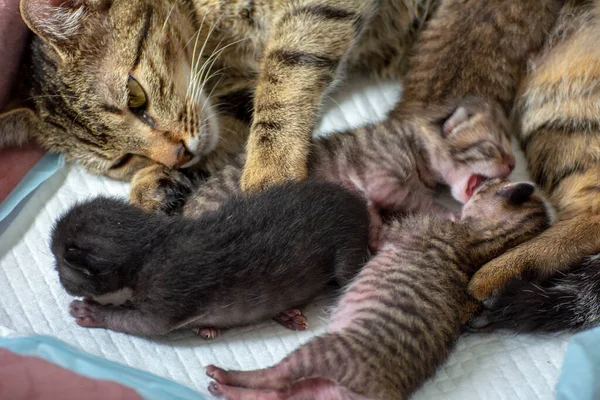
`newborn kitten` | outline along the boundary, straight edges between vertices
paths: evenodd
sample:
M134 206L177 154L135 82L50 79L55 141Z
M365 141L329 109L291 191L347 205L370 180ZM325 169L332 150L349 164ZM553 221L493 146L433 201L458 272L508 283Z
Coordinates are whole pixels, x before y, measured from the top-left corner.
M463 203L469 199L475 187L485 178L509 176L515 164L508 134L508 123L502 110L475 97L467 97L444 107L431 107L425 119L420 120L416 117L401 123L392 120L314 140L308 166L310 179L338 183L361 196L368 203L371 214L371 247L376 249L380 222L379 211L404 212L414 211L438 213L450 217L450 211L438 206L434 201L435 189L438 184L449 185L454 198ZM197 215L216 208L231 195L240 191L240 180L245 159L242 154L238 159L203 182L186 203L183 210L184 215ZM181 199L175 195L193 191L173 188L185 186L181 172L165 170L156 190L147 190L147 198L166 199L154 208L165 210L172 209L171 204L181 203ZM131 199L138 205L147 204L152 201Z
M334 280L343 286L352 279L367 259L368 214L363 202L357 197L336 185L306 182L285 184L257 194L232 196L217 210L192 219L147 213L123 201L101 197L76 206L60 219L54 228L51 245L61 283L70 295L85 297L84 301L74 300L69 310L79 326L104 328L137 335L163 335L177 328L188 327L205 337L215 337L217 329L242 325L274 317L290 329L304 329L306 322L298 310L292 310L277 317L278 313L306 304ZM97 302L116 292L130 292L129 303L124 305L102 305Z
M414 215L401 220L396 219L383 227L381 248L378 254L367 263L339 301L327 333L302 346L274 367L248 372L229 372L209 365L207 374L217 381L208 386L211 393L231 399L405 399L437 370L447 358L460 333L461 325L467 321L477 306L467 292L467 282L480 266L510 248L533 237L549 225L549 217L543 200L534 193L534 187L527 183L510 184L507 180L494 179L483 183L464 206L460 220L456 222L430 215Z

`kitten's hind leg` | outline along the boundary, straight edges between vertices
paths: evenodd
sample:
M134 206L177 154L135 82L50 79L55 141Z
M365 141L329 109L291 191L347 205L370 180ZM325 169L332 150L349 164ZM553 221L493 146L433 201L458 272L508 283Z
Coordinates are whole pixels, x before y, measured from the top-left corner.
M83 327L94 328L103 328L125 333L143 336L163 335L169 332L172 327L168 321L157 314L145 314L138 310L117 306L103 305L87 299L83 301L77 300L72 301L69 308L71 316L75 318L78 325Z
M301 311L297 309L290 309L282 312L275 317L274 320L290 330L298 331L307 330L307 318L303 315Z
M310 378L294 382L287 391L265 391L241 388L226 385L215 382L211 382L208 388L211 394L230 400L243 400L247 399L264 400L303 400L307 399L316 400L366 400L365 397L352 393L328 380L320 378Z

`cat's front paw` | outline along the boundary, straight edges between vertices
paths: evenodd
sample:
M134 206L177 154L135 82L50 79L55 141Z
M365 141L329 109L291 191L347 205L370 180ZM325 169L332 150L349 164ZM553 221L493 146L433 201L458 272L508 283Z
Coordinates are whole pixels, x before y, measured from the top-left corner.
M105 327L105 319L103 310L101 305L87 300L82 301L78 300L73 300L70 304L69 309L71 317L74 317L77 324L82 327L91 328L101 328Z
M160 212L170 215L176 214L180 212L187 198L194 188L191 180L180 171L168 168L162 165L156 164L141 170L133 177L130 195L130 202L138 207L148 211L156 212Z
M510 280L519 276L515 267L518 262L511 253L507 253L484 265L479 271L477 271L469 283L468 288L469 293L477 300L482 301L490 298L498 291L506 286Z
M308 173L306 162L295 163L282 159L281 162L277 162L268 156L264 156L253 157L249 156L245 164L241 180L241 189L246 192L263 190L273 185L293 180L299 181L306 180Z

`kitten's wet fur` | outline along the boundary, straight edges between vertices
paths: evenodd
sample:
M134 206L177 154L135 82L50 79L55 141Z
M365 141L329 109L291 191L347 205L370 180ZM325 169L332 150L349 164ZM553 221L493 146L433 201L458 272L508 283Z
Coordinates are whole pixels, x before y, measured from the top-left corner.
M369 217L363 201L336 185L312 183L288 183L250 196L236 195L224 202L221 207L198 218L172 217L147 213L121 200L102 197L77 205L59 220L53 231L51 248L54 255L61 283L69 294L86 299L72 301L70 310L79 325L86 327L99 327L139 335L163 335L179 327L217 329L247 324L277 316L280 312L305 304L317 295L332 281L344 285L357 273L369 256L367 248ZM131 292L129 302L123 306L101 305L93 301L112 293Z

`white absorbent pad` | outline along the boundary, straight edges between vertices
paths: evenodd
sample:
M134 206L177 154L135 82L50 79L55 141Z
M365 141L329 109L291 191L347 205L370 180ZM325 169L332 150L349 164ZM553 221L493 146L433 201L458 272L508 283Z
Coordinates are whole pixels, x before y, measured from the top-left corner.
M53 336L94 354L177 381L210 397L206 389L208 382L203 367L213 363L229 369L254 369L272 365L313 336L325 330L327 321L326 308L331 305L331 299L320 299L305 310L310 328L304 332L291 332L271 320L250 326L226 331L216 341L205 341L194 336L192 332L178 332L161 341L145 339L100 329L86 329L78 327L68 313L68 305L71 299L60 286L49 247L49 234L54 220L75 202L100 194L126 197L129 185L88 174L79 167L67 166L47 181L6 220L0 224L0 335L5 337L38 334ZM516 335L509 333L465 334L460 340L453 354L432 380L416 393L414 399L527 399L551 399L569 336ZM324 132L359 125L382 117L399 98L400 86L392 83L360 82L344 86L329 98L319 131ZM523 158L519 151L517 169L513 175L517 179L528 179Z

